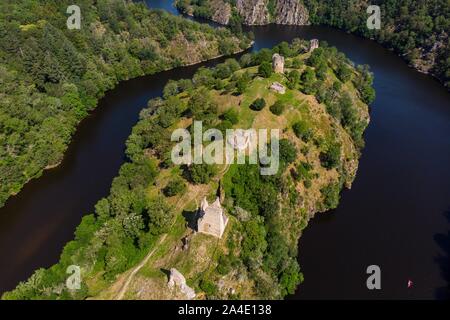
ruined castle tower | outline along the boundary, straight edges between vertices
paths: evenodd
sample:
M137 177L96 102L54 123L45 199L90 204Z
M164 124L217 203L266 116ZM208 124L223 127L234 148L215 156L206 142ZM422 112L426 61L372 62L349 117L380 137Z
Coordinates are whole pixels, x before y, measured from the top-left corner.
M274 72L277 73L284 73L284 65L285 61L284 57L278 54L278 53L274 53L272 57L272 67Z
M212 235L216 237L221 238L226 226L228 222L228 219L224 213L220 203L220 198L218 197L211 205L207 203L206 196L202 201L199 210L198 214L197 227L197 231L200 232Z
M310 42L310 46L309 51L311 52L315 49L319 47L319 40L317 39L311 39Z

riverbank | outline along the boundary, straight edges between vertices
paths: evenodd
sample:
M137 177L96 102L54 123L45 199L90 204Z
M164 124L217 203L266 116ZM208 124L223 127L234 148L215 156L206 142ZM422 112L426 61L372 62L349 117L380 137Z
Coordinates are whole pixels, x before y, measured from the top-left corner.
M199 61L194 61L189 63L183 64L180 66L169 68L163 69L155 74L162 72L169 71L176 68L183 67L194 66L202 63L207 61L214 60L224 57L235 55L245 52L251 49L255 41L251 41L247 48L241 49L235 51L230 54L220 54L215 56L209 57ZM62 164L64 160L64 156L62 156L62 159L56 163L51 165L47 165L43 170L43 172L51 170L57 168ZM140 75L123 81L132 80L144 76L154 75L151 73L150 74ZM31 178L24 183L25 186L28 183L33 179L38 179L41 175ZM20 191L11 194L11 196L16 196ZM81 124L84 119L83 118L77 126ZM94 108L96 108L99 102L97 102ZM100 96L99 100L103 98ZM67 149L69 146L67 144ZM89 115L86 116L89 117Z
M447 61L450 51L448 35L448 16L446 16L448 4L444 1L438 1L433 5L422 5L419 10L413 0L404 3L394 1L388 4L381 4L379 9L382 13L381 30L369 30L366 25L366 21L369 16L366 12L367 4L363 1L357 1L353 6L349 7L340 1L331 1L324 3L289 1L291 0L279 0L271 2L263 1L240 1L231 5L227 2L222 0L209 0L199 4L188 1L174 1L179 11L184 13L204 19L209 19L221 25L228 25L234 30L240 29L239 23L249 26L256 25L268 25L273 23L283 25L319 25L332 27L376 41L387 48L393 50L406 62L417 71L431 75L440 81L450 91L450 80L447 74L450 65Z
M254 50L272 47L282 41L291 41L295 37L323 39L337 48L358 64L369 64L374 73L377 96L372 108L371 123L365 135L366 146L359 165L358 174L350 192L344 192L338 208L311 220L301 239L299 258L305 280L292 299L429 299L440 297L448 284L443 274L449 264L444 262L445 251L440 240L448 231L448 220L444 214L448 209L450 182L450 146L447 138L450 134L449 93L434 79L414 71L395 55L373 42L327 27L270 26L251 28L255 36ZM79 127L61 166L30 182L19 195L10 199L0 215L0 253L9 259L0 261L0 292L8 291L30 276L33 270L53 265L59 258L63 245L73 239L73 233L83 214L92 212L97 201L109 194L111 184L124 160L124 143L138 120L139 112L149 99L162 95L164 84L171 80L191 78L196 70L194 66L122 82L99 102L99 106ZM374 262L382 267L383 290L375 292L365 288L365 269ZM406 276L415 282L414 289L406 289ZM207 67L219 62L214 61L201 64ZM160 1L164 6L169 1Z
M0 133L5 139L1 139L0 166L0 208L10 196L19 194L24 185L41 176L45 170L57 167L62 161L72 137L80 123L97 107L99 99L121 81L152 74L180 66L198 63L223 55L228 55L250 48L250 40L242 35L238 37L223 28L217 29L165 13L148 9L143 3L117 2L113 10L105 12L102 6L84 22L83 29L70 31L59 23L66 18L59 9L65 3L49 4L59 14L41 17L42 13L37 9L31 13L26 23L13 7L18 4L3 4L7 19L2 19L2 26L7 32L1 43L11 43L11 48L0 48L5 59L0 68L6 83L0 93L4 102L0 108L2 125ZM127 22L118 24L117 10L127 17Z
M120 297L147 299L166 297L164 269L175 267L182 271L201 296L212 298L279 298L293 292L302 278L296 259L298 236L313 213L337 207L340 190L345 186L349 187L355 176L362 140L362 131L355 131L354 125L365 129L368 123L368 108L364 101L371 82L367 69L351 69L350 62L331 48L320 48L311 53L307 52L308 41L297 40L287 49L283 44L273 49L242 57L241 64L231 59L213 69L200 69L193 77L194 81L184 80L168 83L163 99L149 101L150 110L157 107L156 114L145 112L128 139L126 152L129 162L124 164L113 182L110 195L97 203L95 215L85 215L75 234L75 240L66 245L59 263L46 270L38 270L32 278L40 281L28 281L3 297L9 299L21 299L43 297L80 299L90 297L113 298L121 287ZM187 168L173 165L167 157L173 144L167 140L174 128L188 126L193 119L205 121L204 125L225 129L233 127L281 129L280 146L280 169L272 176L265 178L251 172L260 170L257 165L194 166ZM191 225L196 206L204 196L211 196L222 179L225 198L223 203L230 221L227 231L222 239L192 233ZM67 291L61 284L65 278L66 260L79 265L82 270L83 289L77 292ZM260 72L263 65L271 66L272 53L282 48L287 50L285 74ZM274 92L268 87L276 81L287 87L284 94ZM136 279L128 279L126 270L136 264L144 271L131 271L130 275L140 274ZM172 181L175 186L185 186L173 195L166 190ZM341 106L346 118L331 112L333 105ZM267 104L266 108L256 108L256 101L263 99ZM180 250L179 246L183 242L188 243L189 250ZM322 96L331 90L335 93L327 99ZM344 77L341 68L350 68ZM151 296L141 293L148 288ZM138 297L133 296L135 290L140 292ZM137 263L145 256L145 263ZM158 291L162 296L153 296Z

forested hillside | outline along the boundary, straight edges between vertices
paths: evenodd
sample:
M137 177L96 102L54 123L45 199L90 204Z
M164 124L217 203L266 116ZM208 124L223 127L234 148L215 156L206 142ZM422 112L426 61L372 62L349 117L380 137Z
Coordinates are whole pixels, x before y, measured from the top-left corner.
M394 49L409 63L419 70L425 72L429 72L437 76L450 89L450 45L448 37L450 30L450 2L446 0L377 0L373 1L359 0L344 1L340 0L303 0L309 12L311 23L332 26L374 39L386 46ZM381 30L369 30L366 25L368 15L365 11L368 5L379 5L381 10Z
M81 29L69 30L66 25L68 7L74 1L62 0L3 0L0 4L0 208L8 197L17 193L27 181L41 175L44 169L57 165L61 160L76 126L96 105L98 99L122 80L208 59L219 55L233 53L249 46L249 41L242 37L238 39L225 29L216 29L158 11L151 11L142 3L119 0L82 0L75 2L81 9Z
M448 37L450 30L450 4L448 0L376 0L372 1L362 0L297 0L301 3L294 6L291 1L279 0L241 1L212 0L176 0L177 6L181 11L189 13L195 16L212 19L218 22L228 24L235 30L240 23L253 24L265 24L269 23L286 24L299 24L328 25L369 38L374 39L388 48L392 48L414 67L423 72L431 73L440 79L446 87L450 89L450 46ZM366 23L369 16L366 11L369 5L379 5L381 10L381 30L368 30ZM294 9L294 13L284 14Z
M97 203L94 213L86 215L76 230L74 239L65 246L59 262L50 268L37 270L29 280L18 285L16 289L3 295L2 299L120 299L122 288L126 299L175 299L174 292L168 290L166 270L174 267L181 271L200 298L229 299L278 299L292 293L303 278L297 260L298 238L312 214L337 207L341 189L350 186L355 176L363 144L363 133L369 122L368 106L376 96L372 87L372 75L366 66L355 67L343 54L323 43L311 53L308 41L297 39L290 45L284 42L273 48L245 54L239 60L229 59L213 68L200 68L193 78L167 82L162 96L149 101L127 142L126 161L111 186L110 195ZM223 131L233 128L257 128L280 129L279 146L280 167L274 175L260 175L260 164L209 164L175 165L170 158L175 142L170 137L177 128L193 129L193 120L203 121L203 133L210 127ZM221 179L224 198L222 203L230 220L222 238L192 232L193 217L203 196L214 198ZM69 290L65 285L69 265L80 266L82 282L80 290ZM271 63L274 52L286 56L285 73L273 73ZM268 88L276 81L286 87L284 95ZM142 260L144 264L139 272L131 272Z

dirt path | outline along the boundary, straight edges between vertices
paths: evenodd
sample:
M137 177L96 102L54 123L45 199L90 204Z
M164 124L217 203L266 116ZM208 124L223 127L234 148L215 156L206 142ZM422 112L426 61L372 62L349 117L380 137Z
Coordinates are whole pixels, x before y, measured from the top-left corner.
M117 281L117 283L113 285L113 287L120 286L119 291L113 300L122 300L130 285L133 279L136 274L149 260L158 248L165 240L168 234L167 233L162 236L158 242L154 247L146 256L141 262L130 271L123 275L123 277ZM209 188L209 185L200 185L191 187L193 190L189 191L178 200L175 210L177 212L186 204L187 198L193 198L197 199L198 195L206 194ZM218 178L214 179L216 181L220 180L223 175L227 172L229 168L229 163L219 172ZM176 219L175 218L170 228L175 224Z
M131 272L126 279L126 280L122 287L119 291L117 295L114 299L115 300L122 300L122 299L135 275L148 261L150 258L154 253L158 247L160 245L161 245L166 238L168 234L164 234L159 241L155 246L147 255Z
M119 291L114 300L122 300L133 278L138 271L147 263L154 253L158 248L166 239L168 234L167 233L162 236L158 242L154 247L138 265L134 267L125 279L126 279ZM182 205L184 205L186 200L188 200L184 198L192 194L188 192L179 199L176 206L175 211L181 210ZM171 225L169 228L173 227L176 220L175 218ZM119 279L119 284L124 281Z

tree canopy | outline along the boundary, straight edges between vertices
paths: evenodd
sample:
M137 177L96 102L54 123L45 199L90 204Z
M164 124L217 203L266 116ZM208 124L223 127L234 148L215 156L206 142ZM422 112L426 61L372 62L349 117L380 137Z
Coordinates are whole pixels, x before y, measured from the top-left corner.
M76 1L82 12L81 30L69 30L66 26L66 9L73 2L66 0L58 1L4 0L0 5L0 125L0 208L10 195L18 193L26 182L41 175L44 168L56 165L61 161L77 125L97 104L97 100L120 81L194 62L239 50L248 45L248 39L242 35L238 38L226 29L217 29L168 14L164 11L148 9L145 4L119 0L84 0ZM164 96L168 97L188 88L189 82L176 86L171 81L164 90ZM167 110L167 114L161 114L161 124L169 126L176 110ZM203 43L207 46L201 50L190 50L197 53L189 56L180 47L183 43L193 49ZM238 65L236 61L226 61L225 68L232 70Z

